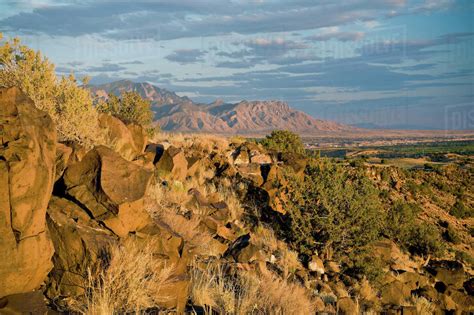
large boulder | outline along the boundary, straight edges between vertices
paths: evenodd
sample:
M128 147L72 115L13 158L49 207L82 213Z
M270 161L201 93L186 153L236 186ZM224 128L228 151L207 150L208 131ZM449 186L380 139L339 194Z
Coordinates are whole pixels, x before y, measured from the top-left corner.
M97 147L87 153L81 162L70 165L63 176L66 193L72 197L90 212L91 217L102 222L116 234L122 237L131 232L137 231L150 223L150 218L144 207L144 198L151 180L152 172L122 158L115 152L105 147Z
M99 126L104 132L106 138L106 142L110 144L116 152L120 154L125 159L130 161L136 158L144 152L145 147L147 140L146 134L142 127L137 125L126 125L119 119L108 114L103 113L99 115Z
M29 99L16 88L0 89L0 268L0 297L13 294L27 292L39 287L52 267L51 258L53 254L53 249L45 223L46 208L51 195L55 174L56 144L56 134L54 124L48 115L34 106L33 102Z
M155 165L159 175L164 176L169 176L175 180L183 181L186 177L188 169L188 162L182 150L177 148L171 145L162 155L158 161Z
M49 204L47 212L47 222L55 249L55 253L53 257L54 267L49 276L47 295L51 300L60 296L78 296L85 293L84 289L87 283L87 278L88 268L92 268L101 264L109 245L117 241L118 238L109 230L100 226L98 222L92 220L86 212L76 204L66 199L53 197Z

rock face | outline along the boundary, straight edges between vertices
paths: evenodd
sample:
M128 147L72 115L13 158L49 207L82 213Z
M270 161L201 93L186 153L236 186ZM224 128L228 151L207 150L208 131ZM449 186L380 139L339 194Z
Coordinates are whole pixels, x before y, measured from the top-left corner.
M151 179L151 172L131 162L126 161L113 151L105 147L97 147L89 152L79 163L72 164L66 171L64 175L64 183L67 194L71 196L90 211L90 215L95 219L102 222L117 235L124 236L131 232L141 229L150 222L149 216L144 209L144 197Z
M40 286L52 267L51 260L53 249L46 226L45 219L46 208L51 195L55 175L56 141L56 134L54 126L49 116L35 107L32 102L16 88L0 89L0 246L0 297L7 295L30 291Z

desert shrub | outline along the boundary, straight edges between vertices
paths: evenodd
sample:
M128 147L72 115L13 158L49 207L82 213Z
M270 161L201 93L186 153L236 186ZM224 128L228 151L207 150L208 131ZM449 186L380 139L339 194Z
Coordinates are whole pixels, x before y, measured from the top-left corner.
M465 262L468 265L473 266L474 264L474 259L471 255L466 252L462 251L456 251L455 254L455 259L458 260Z
M110 245L110 260L107 266L103 266L101 270L89 273L86 289L87 293L84 300L74 301L73 308L76 312L93 315L114 314L140 314L149 308L154 307L168 298L163 293L163 288L171 283L170 277L174 269L174 266L167 266L153 254L153 250L157 246L151 241L138 242L130 239L119 245Z
M127 124L134 123L148 128L152 123L154 114L152 110L150 101L143 99L137 92L125 92L119 97L112 95L105 101L100 101L97 105L97 109L101 112L110 114L118 118Z
M372 283L378 283L384 273L383 268L383 263L380 257L374 254L368 249L364 248L350 254L348 259L343 267L345 272L350 275L356 277L364 276Z
M266 148L280 152L288 152L293 153L304 154L305 150L304 145L300 136L290 131L284 130L275 130L269 135L267 135L265 139L261 140L261 142Z
M384 215L382 211L377 189L374 185L365 175L363 170L355 169L350 171L342 166L326 160L311 161L306 170L303 182L295 177L289 177L291 188L289 193L292 203L288 205L287 235L293 246L302 254L311 255L316 250L333 249L337 255L343 254L364 246L374 240L378 238L384 221Z
M440 256L444 251L444 245L439 232L436 227L427 223L421 223L419 224L413 224L408 231L407 235L403 238L403 243L412 254L423 255L429 255Z
M360 168L364 166L365 160L364 158L356 158L358 159L351 160L349 164L351 167Z
M76 79L73 75L57 79L54 70L54 65L38 51L33 50L21 44L19 39L4 41L0 48L0 87L17 87L32 99L36 107L48 113L55 124L58 132L59 141L72 140L87 146L102 143L103 139L98 127L97 113L92 103L92 99L88 91L78 86ZM0 42L2 37L0 33Z
M387 217L386 226L384 230L387 235L414 254L423 255L431 254L434 255L440 255L443 251L443 243L441 237L441 235L436 227L430 224L417 222L418 215L421 211L421 209L416 203L409 203L397 202L388 210Z
M450 211L450 214L456 217L461 219L473 217L474 215L474 209L467 207L462 201L458 199L453 206Z
M461 239L459 235L454 228L450 225L447 226L446 230L443 235L446 240L454 244L459 244L461 241Z
M388 211L385 232L389 237L396 240L403 241L408 235L412 226L415 222L418 215L421 211L421 208L417 204L413 203L396 202Z

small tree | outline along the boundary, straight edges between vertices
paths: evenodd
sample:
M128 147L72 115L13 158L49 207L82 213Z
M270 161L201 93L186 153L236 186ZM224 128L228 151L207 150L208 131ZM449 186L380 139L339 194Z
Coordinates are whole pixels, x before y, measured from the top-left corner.
M290 185L289 192L291 203L288 204L289 222L288 238L300 253L310 255L316 250L323 250L330 247L337 256L351 252L363 247L378 238L384 221L384 215L382 211L377 189L365 175L363 170L351 171L329 161L321 160L313 161L306 167L304 181L288 176Z
M286 130L275 130L264 139L261 142L264 146L271 150L275 150L281 152L289 152L293 153L304 154L305 150L304 145L300 136L290 131Z
M154 115L152 110L150 101L143 99L137 92L125 92L120 97L120 98L114 95L110 95L107 101L98 102L97 109L101 112L108 113L118 118L127 124L134 123L146 127L150 127Z

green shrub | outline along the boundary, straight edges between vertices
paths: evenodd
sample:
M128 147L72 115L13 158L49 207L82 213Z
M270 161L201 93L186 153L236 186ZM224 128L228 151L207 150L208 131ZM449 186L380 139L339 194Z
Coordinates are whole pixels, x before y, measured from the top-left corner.
M465 205L462 201L458 199L455 203L451 210L450 209L450 214L456 217L457 218L463 219L473 217L474 215L474 210L465 206Z
M380 257L375 255L371 251L364 249L362 249L348 255L346 263L344 265L344 272L352 276L357 278L361 278L361 276L365 276L372 283L378 283L384 273L383 268L383 263Z
M137 92L125 92L120 97L120 98L114 95L110 95L107 101L102 101L98 103L97 108L100 112L108 113L118 118L127 124L134 123L146 127L150 127L154 115L152 110L150 101L143 99Z
M444 251L444 245L439 232L437 228L432 225L425 223L415 224L411 226L404 240L404 243L410 252L414 254L421 255L429 255L440 256Z
M471 255L466 252L462 251L456 251L455 254L455 259L459 261L462 261L471 266L473 266L474 264L474 259Z
M461 241L461 239L459 235L451 225L449 225L446 230L443 236L448 241L454 244L459 244Z
M413 203L396 202L393 206L389 208L387 215L386 227L385 231L389 237L396 240L403 241L407 236L418 215L421 211L421 208L417 204Z
M294 247L301 253L310 255L316 250L333 249L336 255L342 256L351 251L362 247L378 238L384 221L384 216L382 211L377 189L365 175L363 170L350 171L340 165L322 159L310 162L305 172L304 180L290 179L290 198L292 202L288 208L288 226L287 236L291 241Z
M267 135L265 139L261 140L261 142L267 149L274 150L280 152L288 152L293 153L304 154L305 150L304 145L300 136L290 131L284 130L275 130L269 135Z
M36 107L48 113L51 117L57 129L59 141L72 140L89 147L95 144L103 144L103 137L98 126L97 112L94 107L89 91L79 87L74 76L62 77L59 81L55 74L54 65L38 51L33 50L21 44L19 39L14 38L0 45L0 87L17 87L33 101ZM2 37L0 32L0 42Z

